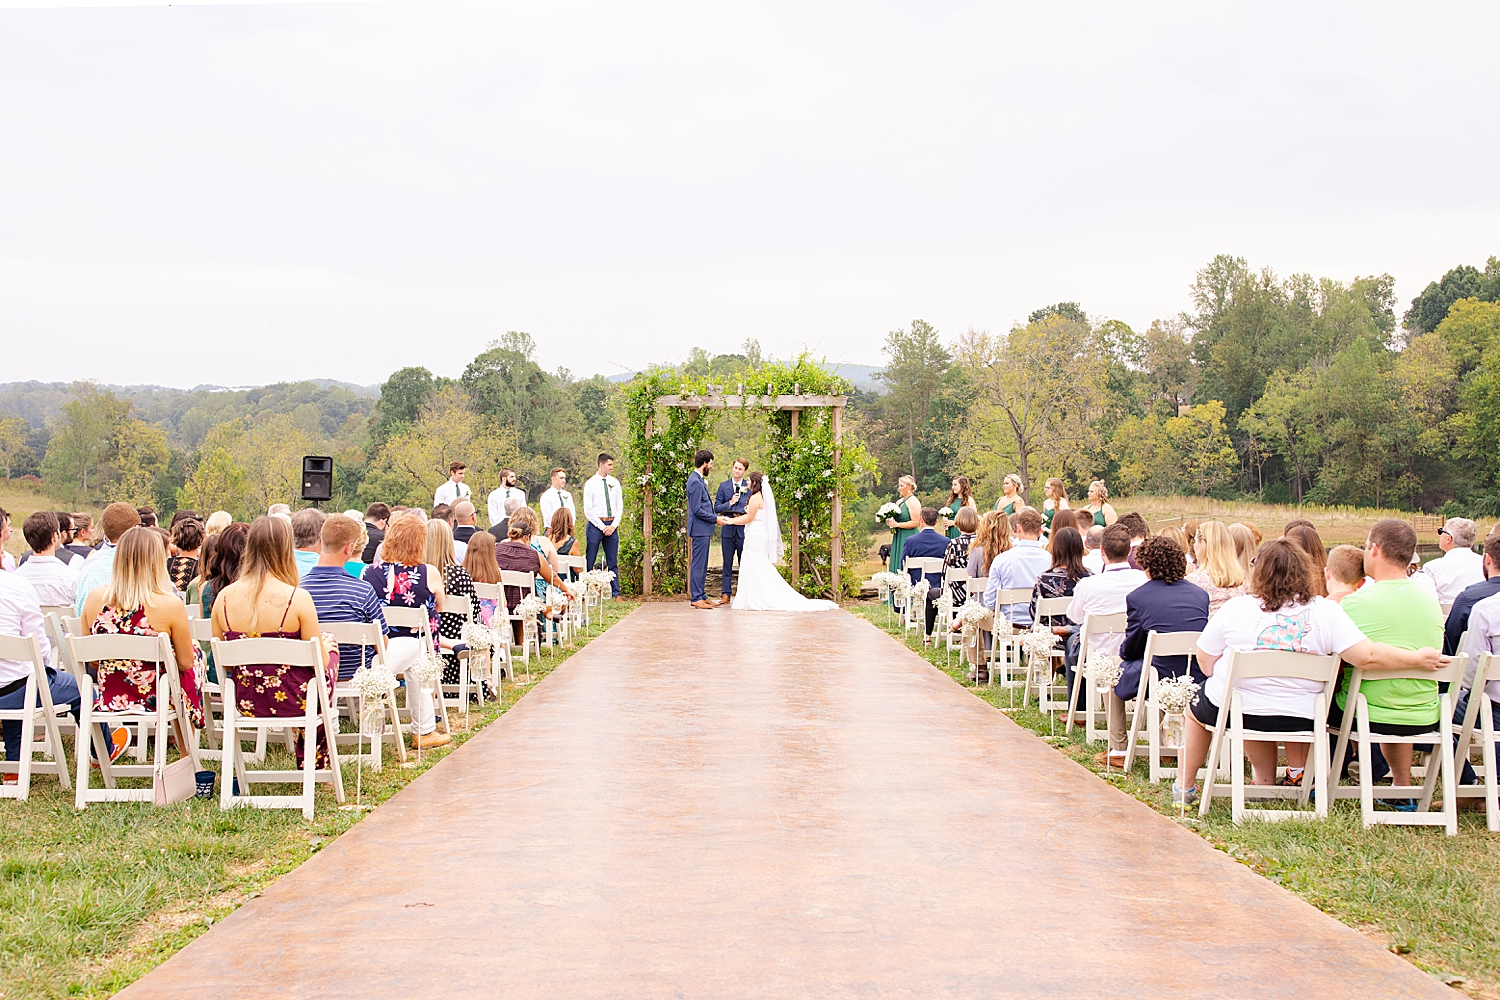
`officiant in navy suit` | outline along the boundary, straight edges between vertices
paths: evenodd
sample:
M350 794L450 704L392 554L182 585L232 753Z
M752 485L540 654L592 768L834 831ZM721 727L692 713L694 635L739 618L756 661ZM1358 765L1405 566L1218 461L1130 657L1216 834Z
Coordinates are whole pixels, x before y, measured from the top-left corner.
M731 466L731 477L722 482L717 489L715 507L716 512L727 517L736 517L745 513L745 507L749 497L748 464L742 459L736 459ZM735 558L743 559L744 535L744 525L724 524L720 532L722 559L722 594L726 603L730 598L733 567Z
M694 456L694 471L689 474L686 486L688 533L691 544L691 560L689 578L691 606L700 609L713 609L726 602L708 599L706 595L706 576L709 550L714 529L725 520L715 512L706 479L712 467L713 454L702 448Z

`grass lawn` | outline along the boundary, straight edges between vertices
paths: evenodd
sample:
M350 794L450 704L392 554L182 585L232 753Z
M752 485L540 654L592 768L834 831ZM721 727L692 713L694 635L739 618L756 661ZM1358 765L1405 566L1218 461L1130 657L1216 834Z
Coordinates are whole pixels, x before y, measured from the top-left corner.
M223 813L216 802L195 799L164 810L143 804L96 804L79 813L51 775L34 778L29 802L0 801L0 822L7 835L0 861L0 996L5 999L107 996L135 980L358 821L366 813L339 810L328 785L319 785L315 820L305 823L298 811L239 809ZM363 802L383 802L499 716L588 639L580 638L573 649L532 660L531 682L505 686L503 703L471 712L471 730L459 733L448 747L423 753L421 767L403 768L389 757L381 773L362 773ZM606 628L637 606L632 603L605 603ZM343 767L349 803L355 800L355 767Z
M1500 835L1487 834L1482 814L1460 813L1458 837L1445 837L1440 828L1414 829L1385 826L1362 830L1358 801L1340 800L1328 821L1231 824L1228 799L1217 800L1207 820L1199 822L1195 811L1183 818L1171 803L1170 781L1150 785L1144 758L1129 776L1115 771L1108 779L1122 790L1190 827L1218 848L1321 909L1472 996L1500 998ZM976 696L1004 711L1015 722L1044 738L1050 734L1048 716L1033 709L1010 708L1012 691L994 687L969 688ZM1105 744L1085 744L1077 727L1072 738L1058 737L1054 744L1060 753L1099 774L1104 767L1093 759ZM959 684L967 685L966 667L955 652L950 669L941 650L918 648L915 633L907 644ZM887 627L887 613L880 603L864 602L846 607L901 640L900 625Z

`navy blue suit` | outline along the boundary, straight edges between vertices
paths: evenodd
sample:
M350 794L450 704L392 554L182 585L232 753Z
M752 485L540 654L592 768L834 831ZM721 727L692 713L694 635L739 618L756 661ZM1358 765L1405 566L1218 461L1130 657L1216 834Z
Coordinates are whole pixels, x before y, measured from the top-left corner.
M1136 697L1143 671L1143 657L1149 632L1201 632L1207 625L1209 599L1207 591L1182 579L1172 583L1150 579L1126 596L1127 627L1120 649L1122 675L1114 690L1123 701ZM1187 656L1163 656L1156 658L1155 665L1162 676L1179 676L1188 670Z
M706 577L709 547L717 519L705 479L696 470L688 476L686 487L688 511L688 531L692 548L689 581L690 597L694 602L706 600Z
M920 558L944 558L950 539L933 529L925 527L906 540L903 552L903 559ZM908 570L913 582L918 578L915 570Z
M744 525L730 524L721 526L720 534L722 557L722 593L726 596L730 595L734 560L737 555L743 560ZM748 496L748 479L740 480L745 490L736 496L733 480L727 478L718 487L715 500L715 510L724 516L734 517L744 514Z
M1494 576L1468 587L1454 600L1445 625L1443 650L1444 655L1453 655L1458 652L1459 640L1468 626L1469 617L1473 607L1478 601L1500 593L1500 576Z

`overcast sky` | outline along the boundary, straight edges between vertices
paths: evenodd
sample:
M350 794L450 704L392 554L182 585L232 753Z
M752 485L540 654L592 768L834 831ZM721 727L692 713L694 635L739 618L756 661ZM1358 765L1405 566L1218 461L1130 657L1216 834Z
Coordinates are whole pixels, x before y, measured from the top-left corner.
M751 336L777 356L807 348L834 361L880 364L883 333L921 316L952 337L969 327L1003 330L1035 307L1064 298L1138 328L1186 308L1193 273L1218 252L1321 277L1392 272L1402 305L1448 267L1500 254L1497 4L1434 4L810 3L369 3L0 9L0 378L241 385L315 376L370 384L409 364L456 376L489 339L513 328L534 334L543 366L610 374L684 356L692 345L730 351Z

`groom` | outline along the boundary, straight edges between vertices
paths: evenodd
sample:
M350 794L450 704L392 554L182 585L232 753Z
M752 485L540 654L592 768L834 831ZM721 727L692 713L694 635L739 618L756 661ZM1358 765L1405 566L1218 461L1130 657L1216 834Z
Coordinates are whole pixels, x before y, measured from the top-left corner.
M715 608L726 602L720 600L709 601L706 596L706 578L709 550L714 528L727 520L716 513L707 484L707 477L712 468L713 454L704 448L694 455L694 472L689 475L686 486L688 509L688 532L691 543L691 563L689 579L691 606L700 609Z
M744 514L749 494L749 483L745 476L749 465L742 459L736 459L731 465L731 477L719 484L715 499L715 511L728 517L736 517ZM722 604L730 600L734 561L737 555L743 560L745 527L737 524L725 524L720 531L722 562Z

